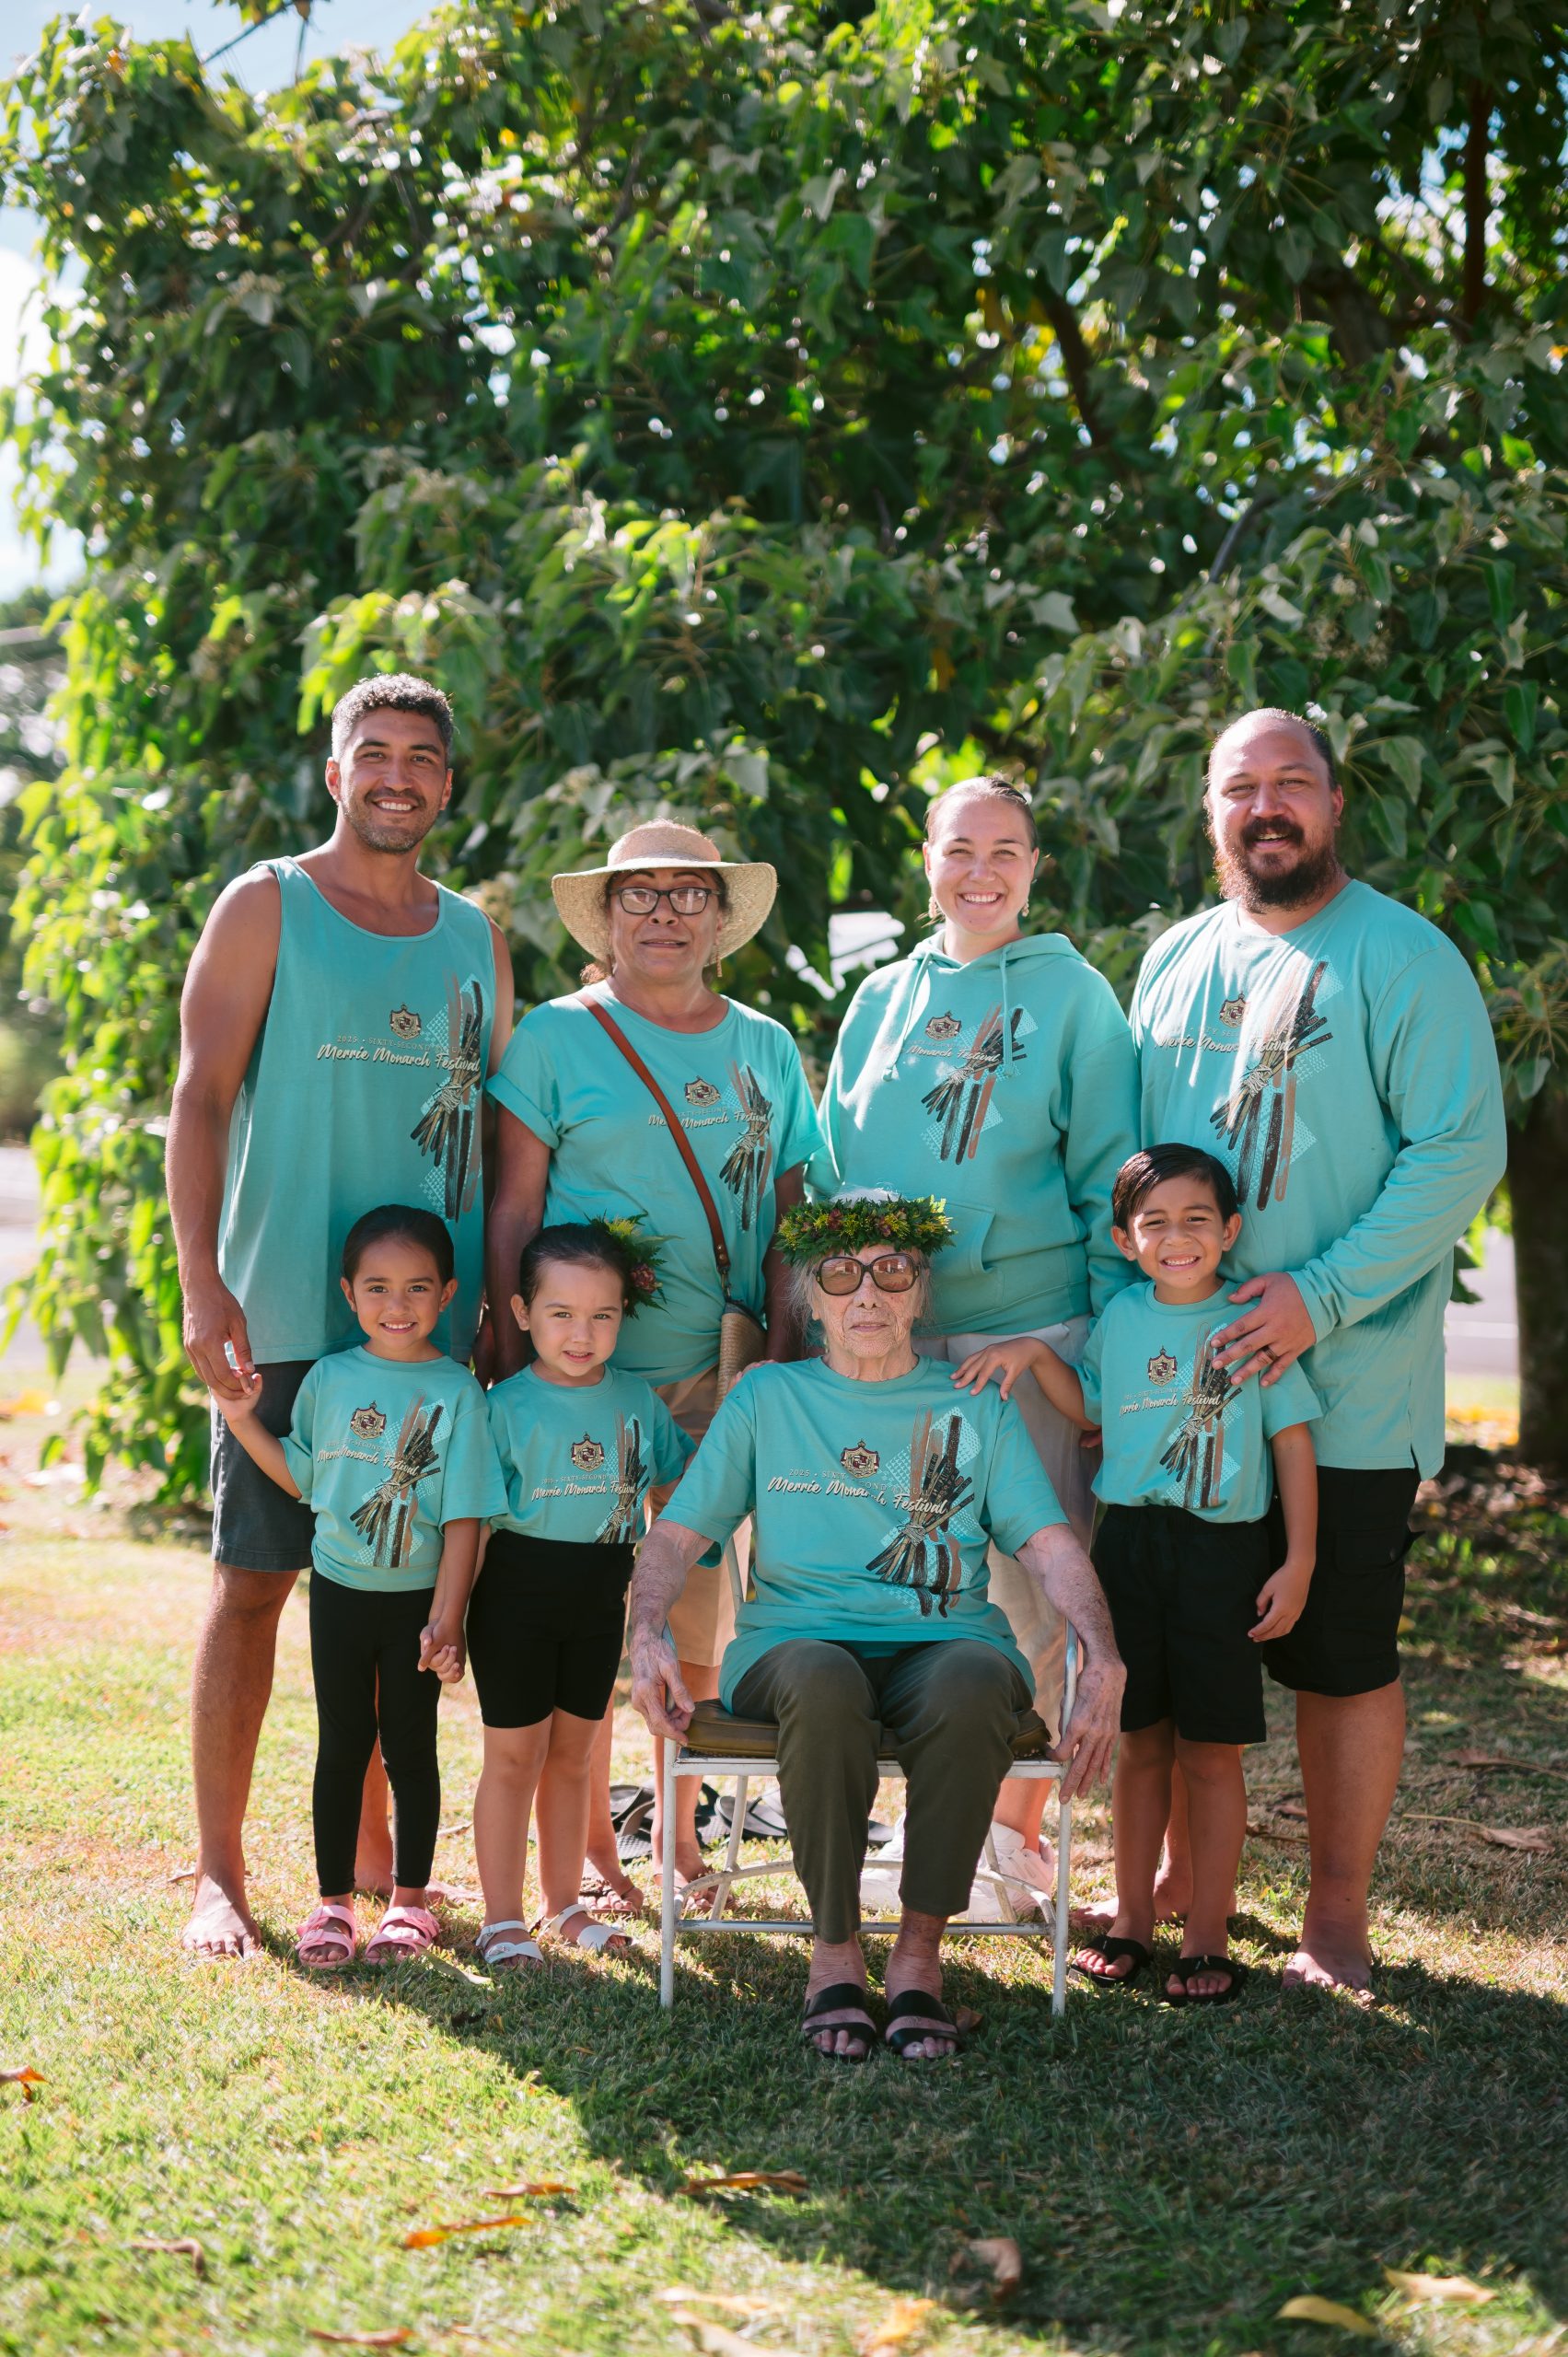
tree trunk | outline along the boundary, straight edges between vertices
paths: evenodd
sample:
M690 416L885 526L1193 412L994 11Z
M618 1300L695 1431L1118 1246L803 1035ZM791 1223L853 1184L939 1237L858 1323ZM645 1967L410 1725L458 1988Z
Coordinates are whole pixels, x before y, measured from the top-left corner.
M1521 1384L1520 1455L1526 1461L1550 1471L1568 1475L1568 1216L1564 1216L1568 1167L1568 1091L1549 1087L1534 1101L1524 1125L1509 1129L1508 1174L1516 1260Z
M1465 236L1461 314L1467 328L1475 325L1485 297L1486 238L1490 209L1488 158L1492 93L1478 82L1471 87L1463 171Z

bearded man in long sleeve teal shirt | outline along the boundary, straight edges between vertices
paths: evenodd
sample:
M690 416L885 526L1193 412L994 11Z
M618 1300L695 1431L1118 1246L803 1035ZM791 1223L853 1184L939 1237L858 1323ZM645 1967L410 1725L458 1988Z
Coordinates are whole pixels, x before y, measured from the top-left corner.
M1372 1868L1398 1782L1405 1725L1397 1643L1413 1492L1444 1457L1443 1321L1456 1243L1503 1175L1506 1150L1497 1058L1480 991L1458 950L1427 921L1344 873L1336 842L1343 803L1328 739L1300 717L1267 709L1248 714L1220 736L1210 755L1206 813L1225 900L1163 935L1145 958L1132 1006L1144 1144L1191 1142L1224 1157L1233 1171L1245 1222L1234 1260L1239 1311L1217 1353L1236 1378L1272 1383L1299 1358L1318 1396L1319 1547L1307 1608L1290 1634L1263 1647L1270 1674L1297 1693L1297 1738L1309 1824L1311 1882L1300 1940L1284 1981L1365 1987L1371 1975L1366 1904ZM1164 1896L1180 1900L1180 1826L1174 1826Z

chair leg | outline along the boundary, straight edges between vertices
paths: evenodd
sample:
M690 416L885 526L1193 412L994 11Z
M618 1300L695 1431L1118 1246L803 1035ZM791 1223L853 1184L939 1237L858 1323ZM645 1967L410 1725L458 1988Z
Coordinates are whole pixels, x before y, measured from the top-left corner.
M726 1914L730 1898L733 1877L738 1864L750 1779L742 1774L737 1778L732 1801L732 1814L724 1865L719 1874L709 1903L712 1914L716 1917Z
M1059 2015L1064 2012L1069 1937L1072 1803L1059 1800L1057 1824L1057 1867L1054 1902L1052 2014Z
M674 1814L676 1744L667 1736L664 1742L664 1791L666 1797L666 1817L661 1875L661 1924L660 2006L668 2010L673 2006L676 1920Z

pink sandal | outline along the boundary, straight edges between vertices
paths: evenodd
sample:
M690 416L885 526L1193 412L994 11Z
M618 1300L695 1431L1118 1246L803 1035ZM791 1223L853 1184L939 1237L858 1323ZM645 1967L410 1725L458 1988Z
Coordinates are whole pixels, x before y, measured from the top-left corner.
M352 1910L342 1905L324 1903L318 1906L300 1926L296 1942L296 1960L308 1970L322 1972L341 1970L353 1961L357 1947L357 1925ZM307 1949L330 1951L326 1955L307 1954Z
M400 1905L389 1908L365 1952L365 1963L379 1965L426 1953L440 1936L440 1927L435 1916L424 1907Z

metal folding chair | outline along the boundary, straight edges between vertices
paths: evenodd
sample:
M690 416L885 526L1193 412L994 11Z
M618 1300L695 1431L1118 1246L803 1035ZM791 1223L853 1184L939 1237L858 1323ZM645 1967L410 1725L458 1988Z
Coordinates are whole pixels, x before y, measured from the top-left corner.
M738 1719L713 1701L698 1705L682 1744L666 1738L664 1748L665 1790L672 1795L679 1779L735 1779L724 1865L689 1884L681 1900L713 1894L711 1912L691 1913L677 1900L673 1840L665 1841L662 1877L660 2001L665 2009L673 2005L675 1950L678 1938L723 1932L811 1936L814 1928L808 1918L757 1918L728 1913L731 1888L745 1878L794 1873L788 1856L747 1864L739 1862L750 1785L777 1773L776 1724ZM1053 1955L1052 2012L1060 2014L1064 2008L1067 1962L1072 1808L1058 1794L1056 1815L1057 1880L1050 1923ZM1043 1927L1020 1919L989 1833L976 1879L988 1880L997 1896L999 1921L956 1921L954 1928L966 1935L1029 1935ZM1032 1712L1015 1742L1013 1776L1061 1782L1063 1766L1045 1756L1050 1732ZM1061 1724L1065 1724L1073 1708L1078 1657L1077 1636L1069 1624ZM885 1729L877 1767L883 1781L901 1780L903 1774ZM897 1921L863 1921L862 1933L897 1933Z

